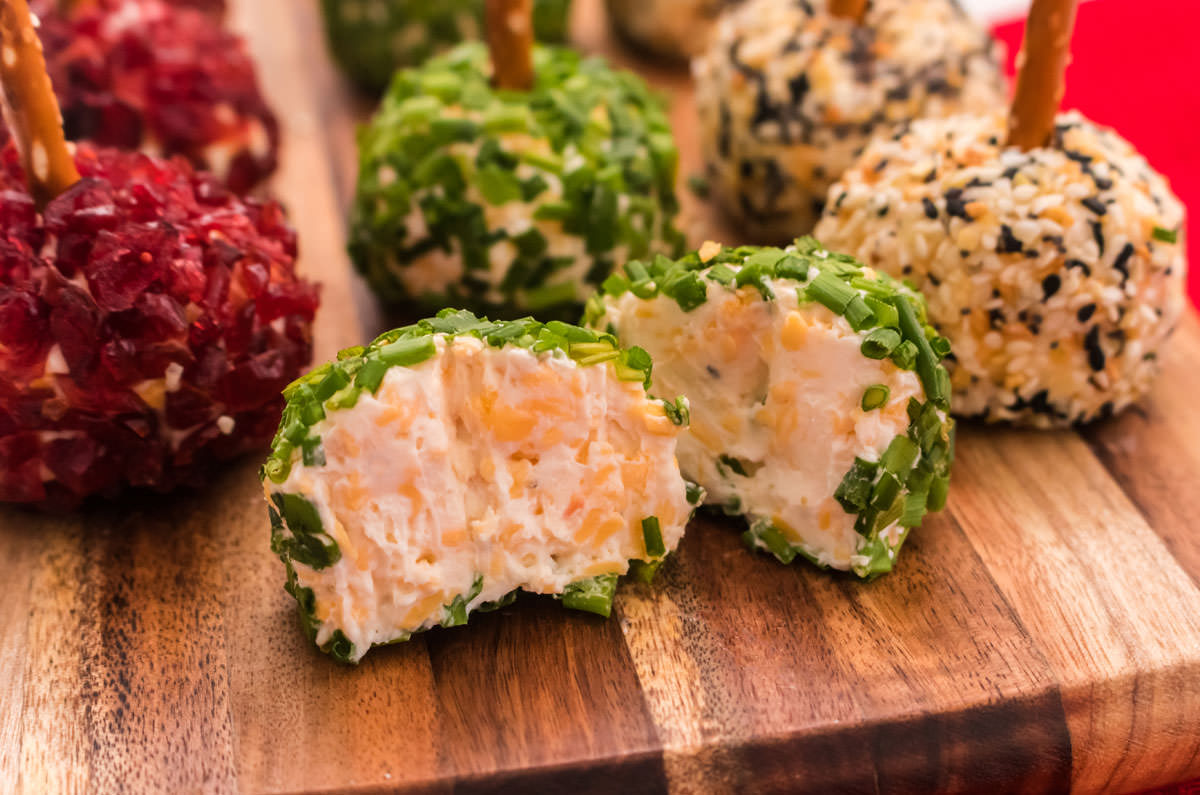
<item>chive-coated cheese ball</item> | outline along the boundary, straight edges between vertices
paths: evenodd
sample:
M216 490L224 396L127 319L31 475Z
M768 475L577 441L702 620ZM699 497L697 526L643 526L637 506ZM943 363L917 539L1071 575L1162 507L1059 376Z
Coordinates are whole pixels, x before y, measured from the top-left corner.
M461 305L503 316L555 309L573 313L618 262L658 252L676 253L683 239L672 223L678 207L674 187L678 156L663 108L639 77L562 49L535 48L536 84L530 92L495 91L490 85L487 52L482 45L467 44L419 69L399 73L374 121L360 133L360 170L351 219L350 255L384 301L416 300L434 306Z
M730 248L711 243L678 261L632 262L606 282L603 291L588 302L588 322L648 351L654 360L652 393L687 395L692 423L678 443L682 473L708 491L708 502L747 519L746 542L789 564L798 554L817 564L871 577L889 571L910 528L920 525L927 510L940 510L946 499L953 445L953 423L947 418L948 375L938 361L947 352L946 341L925 324L925 307L917 294L845 256L829 253L809 237L788 248Z
M386 88L397 68L416 65L461 42L482 39L484 29L484 0L321 0L328 44L332 53L349 78L363 90L378 94ZM534 35L537 40L549 43L565 41L571 0L533 0Z
M633 45L659 56L676 60L689 58L701 53L708 44L717 20L722 11L736 4L740 0L606 0L609 18L618 32Z
M715 196L755 239L779 243L813 230L827 190L873 137L916 118L967 112L989 112L1005 103L1006 93L995 46L987 32L970 20L954 0L873 0L861 24L831 16L826 0L751 0L723 16L706 54L693 63L702 151Z
M1002 115L919 122L903 135L875 143L830 191L827 212L818 229L824 241L896 276L911 280L927 297L932 323L954 343L951 367L955 411L962 415L1046 427L1085 422L1117 412L1148 392L1159 367L1160 351L1183 313L1186 263L1182 227L1185 211L1164 180L1120 136L1073 113L1060 116L1050 145L1026 152L1002 146L1006 122Z
M400 641L421 630L466 623L469 613L509 603L519 590L559 595L564 606L608 615L618 576L632 569L646 580L678 542L701 492L683 481L675 455L677 437L687 420L686 402L650 400L644 391L651 364L645 351L620 349L612 337L558 322L517 321L493 323L462 311L444 310L436 317L383 335L367 347L351 349L284 390L288 402L272 454L263 471L272 525L272 547L287 566L287 590L298 600L304 625L321 649L344 661L357 662L372 646Z

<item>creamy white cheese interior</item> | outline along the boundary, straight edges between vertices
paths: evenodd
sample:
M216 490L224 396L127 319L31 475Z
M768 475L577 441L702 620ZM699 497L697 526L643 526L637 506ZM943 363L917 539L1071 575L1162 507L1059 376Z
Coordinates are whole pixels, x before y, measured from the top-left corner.
M918 376L887 361L866 358L860 351L862 336L820 303L799 301L794 281L775 280L773 301L764 300L753 286L733 290L708 282L706 302L686 314L673 299L661 295L646 301L629 292L616 299L608 298L605 322L611 322L623 344L643 346L654 359L652 394L688 396L691 407L691 426L680 439L678 456L684 475L708 490L708 503L732 508L751 519L764 518L821 564L844 570L866 562L856 553L863 540L854 530L855 517L845 512L833 495L856 457L876 462L894 437L905 434L909 421L906 410L909 398L924 399ZM889 398L882 408L864 411L861 404L865 389L878 383L889 387ZM880 534L891 545L897 542L902 531L895 523Z
M677 429L660 404L647 398L641 384L617 380L610 365L580 366L561 354L535 354L521 347L492 348L475 337L438 338L436 356L412 367L392 366L374 395L364 391L354 408L332 412L312 429L323 439L324 466L294 465L286 481L271 489L304 496L316 507L325 528L342 552L338 563L318 571L296 563L298 582L315 592L318 646L340 628L361 655L372 646L442 623L444 607L479 583L480 591L466 604L467 612L517 589L556 595L572 582L609 573L625 573L630 559L647 559L641 520L656 515L667 550L677 546L691 510L675 456Z

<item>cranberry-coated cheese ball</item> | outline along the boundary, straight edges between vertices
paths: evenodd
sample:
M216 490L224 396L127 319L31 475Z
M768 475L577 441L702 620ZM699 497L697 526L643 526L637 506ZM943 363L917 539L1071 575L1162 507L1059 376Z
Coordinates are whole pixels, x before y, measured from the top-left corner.
M317 290L295 274L296 239L277 203L239 200L208 175L194 173L182 159L165 162L142 155L77 145L76 163L83 179L51 201L40 216L27 190L14 145L5 143L0 158L0 500L65 509L94 494L110 496L129 486L161 491L199 481L214 464L247 451L266 448L284 406L280 392L309 362Z
M876 141L830 191L826 214L818 228L823 240L892 275L909 279L926 294L932 323L954 344L951 368L955 410L964 415L1044 427L1081 423L1117 412L1148 392L1159 367L1160 352L1185 307L1184 209L1161 177L1117 134L1073 113L1060 115L1050 144L1027 152L1004 146L1004 115L923 121L892 139Z
M160 156L183 155L196 167L212 172L235 192L244 193L270 175L277 166L278 123L259 90L255 67L241 39L202 11L153 0L105 0L64 13L50 0L31 3L40 20L39 33L68 138Z
M874 0L860 23L830 15L827 0L751 0L723 16L706 54L693 62L702 151L715 196L756 242L783 242L810 231L818 219L826 191L875 135L889 134L894 126L922 117L989 112L1005 103L1006 91L996 47L987 32L970 20L954 0Z
M633 45L662 57L677 60L690 58L703 52L708 43L720 13L736 4L739 0L606 0L609 18L618 32Z

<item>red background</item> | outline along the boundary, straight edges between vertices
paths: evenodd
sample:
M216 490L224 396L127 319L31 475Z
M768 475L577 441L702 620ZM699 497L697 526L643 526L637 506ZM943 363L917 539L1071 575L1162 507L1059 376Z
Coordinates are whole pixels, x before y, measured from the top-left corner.
M1131 141L1156 169L1167 176L1173 189L1190 212L1200 206L1200 153L1196 130L1200 117L1200 49L1194 34L1200 23L1200 4L1192 0L1095 0L1080 4L1072 46L1072 62L1067 71L1064 109L1076 108L1095 121L1114 128ZM997 26L994 33L1007 45L1010 73L1022 40L1024 20ZM1189 293L1194 304L1200 306L1200 273L1194 268L1189 271ZM1200 235L1186 235L1190 263L1200 262Z

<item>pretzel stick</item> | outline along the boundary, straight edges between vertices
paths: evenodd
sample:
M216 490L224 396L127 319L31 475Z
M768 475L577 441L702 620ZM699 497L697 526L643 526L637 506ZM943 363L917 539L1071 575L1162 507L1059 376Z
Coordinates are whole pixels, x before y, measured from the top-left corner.
M836 17L850 19L860 23L865 13L868 0L831 0L829 7L832 15Z
M493 67L493 82L499 88L509 90L529 90L534 82L532 58L533 35L532 20L532 0L486 0L486 19L487 39Z
M1064 73L1070 58L1070 43L1079 0L1034 0L1028 16L1022 49L1018 57L1019 72L1008 124L1008 144L1024 150L1045 146L1053 134L1056 115L1064 93Z
M0 84L3 88L3 105L4 115L19 150L31 193L40 211L47 203L79 180L80 176L75 166L73 154L64 137L61 114L47 73L41 45L33 25L26 0L0 0Z

